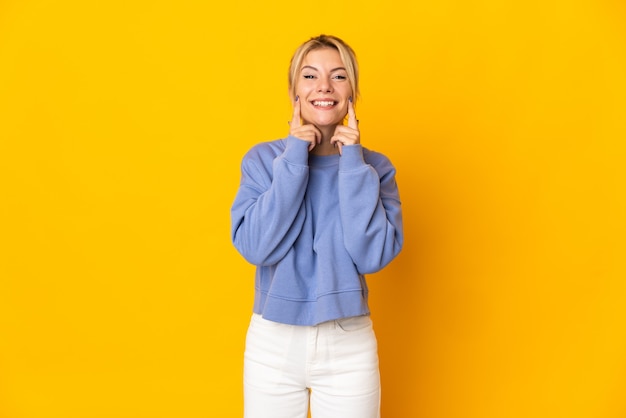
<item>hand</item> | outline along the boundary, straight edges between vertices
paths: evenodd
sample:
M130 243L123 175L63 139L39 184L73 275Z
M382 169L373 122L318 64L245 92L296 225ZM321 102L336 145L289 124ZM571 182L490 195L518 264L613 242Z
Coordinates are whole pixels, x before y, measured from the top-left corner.
M308 148L309 152L318 144L322 141L322 136L321 131L313 125L309 124L302 124L300 113L301 105L298 97L297 96L294 104L294 108L292 120L289 124L290 126L290 135L294 136L310 143Z
M358 119L357 121L352 99L351 97L348 104L348 125L337 125L333 136L330 141L330 143L336 145L339 149L339 153L342 154L342 146L347 145L360 144L360 133L358 127Z

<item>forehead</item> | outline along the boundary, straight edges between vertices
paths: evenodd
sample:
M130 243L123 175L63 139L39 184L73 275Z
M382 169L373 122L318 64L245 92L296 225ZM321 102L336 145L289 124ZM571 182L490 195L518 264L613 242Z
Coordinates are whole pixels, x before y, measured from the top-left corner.
M312 66L316 68L330 68L345 67L338 51L332 48L320 48L309 51L305 56L302 62L302 67L307 66Z

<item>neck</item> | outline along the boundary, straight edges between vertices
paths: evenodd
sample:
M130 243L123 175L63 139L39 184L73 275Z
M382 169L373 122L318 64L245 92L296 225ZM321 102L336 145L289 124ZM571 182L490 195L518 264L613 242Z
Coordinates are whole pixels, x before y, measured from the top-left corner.
M334 145L330 143L330 140L334 134L336 125L331 126L317 127L322 134L322 138L321 143L317 145L311 150L311 154L323 156L327 155L331 155L338 154L339 152L338 148Z

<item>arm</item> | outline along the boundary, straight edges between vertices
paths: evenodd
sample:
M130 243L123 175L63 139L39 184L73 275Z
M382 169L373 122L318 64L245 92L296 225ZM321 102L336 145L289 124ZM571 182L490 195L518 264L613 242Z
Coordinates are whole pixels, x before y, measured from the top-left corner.
M272 155L263 154L263 149L248 153L243 159L241 184L231 210L231 238L238 251L251 263L257 265L272 265L280 261L291 248L298 236L304 223L305 213L303 202L308 180L308 142L291 136L286 140L287 145L283 153L270 162Z
M359 145L344 146L339 169L339 193L340 211L344 235L344 244L359 272L363 274L376 272L384 267L400 252L403 242L402 215L398 189L395 179L395 169L386 157L377 153L378 160L375 168L364 161L363 148Z

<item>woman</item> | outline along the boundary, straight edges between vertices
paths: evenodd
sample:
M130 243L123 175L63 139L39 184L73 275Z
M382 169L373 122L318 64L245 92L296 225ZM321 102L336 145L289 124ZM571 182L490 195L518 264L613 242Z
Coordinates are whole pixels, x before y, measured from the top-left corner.
M353 101L358 95L358 67L354 51L338 37L321 35L301 44L292 58L289 73L289 92L294 106L289 137L256 145L243 157L241 183L232 208L232 240L238 250L256 269L254 312L247 335L244 365L244 409L246 418L305 418L310 404L312 418L377 418L380 410L380 383L376 340L369 315L367 286L364 275L380 270L400 252L403 240L401 209L394 168L385 156L362 147Z

